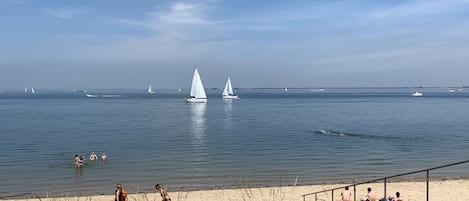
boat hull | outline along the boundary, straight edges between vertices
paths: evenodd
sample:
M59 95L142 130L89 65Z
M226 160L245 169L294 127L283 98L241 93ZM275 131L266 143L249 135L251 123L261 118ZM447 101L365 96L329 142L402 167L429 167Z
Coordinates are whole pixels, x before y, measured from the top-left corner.
M230 95L226 95L228 96L223 96L223 99L238 99L240 98L236 95L232 96Z
M195 98L186 98L186 102L191 103L207 103L207 99Z

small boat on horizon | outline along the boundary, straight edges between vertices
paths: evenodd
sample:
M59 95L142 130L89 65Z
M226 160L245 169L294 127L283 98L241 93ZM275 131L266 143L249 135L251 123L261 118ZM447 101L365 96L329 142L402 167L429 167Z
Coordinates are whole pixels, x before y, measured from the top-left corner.
M73 89L73 92L79 92L86 93L87 91L88 90L80 89Z
M31 93L34 94L35 94L35 92L34 88L31 88Z
M239 97L238 96L234 94L233 89L231 83L230 77L228 77L228 79L226 83L225 87L222 94L224 100L225 99L239 99Z
M86 94L86 97L91 98L96 98L100 96L98 95L90 94Z
M152 91L152 87L151 84L150 84L147 91L149 94L153 94L157 92Z
M24 88L24 93L28 93L28 89L26 88Z
M415 97L422 97L423 95L423 93L421 92L417 92L419 91L412 93L412 96Z
M206 103L207 101L207 97L197 68L196 68L194 72L193 78L192 80L190 96L189 95L186 99L186 102L191 103Z

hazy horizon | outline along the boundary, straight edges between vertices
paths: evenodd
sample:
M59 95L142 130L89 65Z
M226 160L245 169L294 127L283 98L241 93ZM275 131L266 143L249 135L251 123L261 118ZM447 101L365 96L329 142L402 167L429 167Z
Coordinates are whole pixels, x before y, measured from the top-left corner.
M167 1L143 0L138 2L126 0L110 1L58 1L6 0L0 2L2 13L0 20L0 89L42 88L47 89L99 88L108 89L130 89L145 88L151 82L155 89L189 88L194 69L198 68L206 88L222 88L228 76L232 78L233 86L240 88L261 88L304 87L308 88L335 87L397 87L430 86L452 87L469 85L467 78L469 71L469 37L469 0L425 1L420 0L381 2L363 0L357 1L237 1L210 0L202 1Z

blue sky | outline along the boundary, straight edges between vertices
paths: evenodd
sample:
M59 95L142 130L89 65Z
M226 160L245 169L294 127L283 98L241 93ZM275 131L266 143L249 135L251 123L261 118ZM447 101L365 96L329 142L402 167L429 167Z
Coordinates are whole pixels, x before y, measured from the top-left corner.
M61 1L43 0L1 0L0 5L0 88L145 88L151 81L155 88L189 88L194 67L198 67L206 87L223 87L227 77L231 75L234 87L331 87L384 86L450 86L469 85L469 0L382 1L378 0L329 1L254 1L218 0L196 1L122 0L65 0Z

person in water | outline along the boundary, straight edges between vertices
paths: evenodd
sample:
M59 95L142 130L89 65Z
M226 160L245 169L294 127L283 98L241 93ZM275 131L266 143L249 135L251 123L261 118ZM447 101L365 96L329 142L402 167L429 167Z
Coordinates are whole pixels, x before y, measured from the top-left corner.
M80 159L78 155L76 153L74 160L74 164L75 168L80 168L81 166Z
M107 161L107 157L105 153L103 151L101 158L101 160L105 161L106 159Z
M83 165L85 161L85 159L83 155L82 154L79 158L79 161L80 165Z
M92 152L89 158L91 160L89 161L93 161L99 158L97 156L95 153L96 152Z
M164 188L159 185L161 184L156 184L155 187L156 190L159 191L162 198L162 201L171 201L171 199L169 195Z

